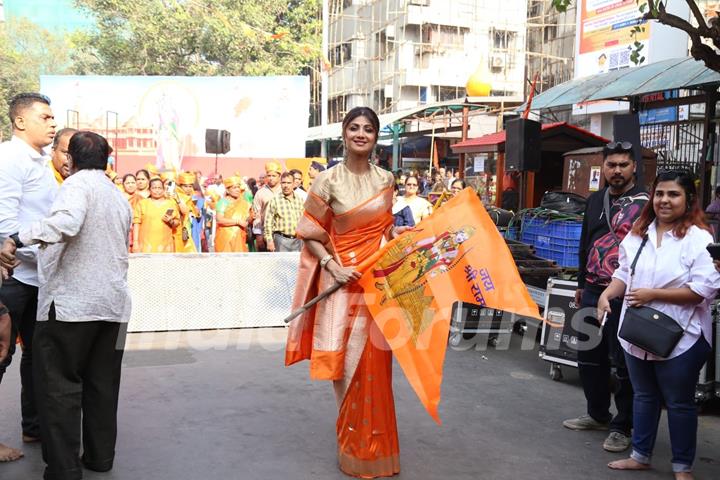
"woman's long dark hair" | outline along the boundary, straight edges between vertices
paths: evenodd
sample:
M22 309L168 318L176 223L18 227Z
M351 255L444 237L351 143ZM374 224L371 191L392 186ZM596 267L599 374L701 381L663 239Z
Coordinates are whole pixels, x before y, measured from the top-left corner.
M657 186L660 182L673 181L682 187L685 193L687 205L686 212L677 222L673 229L673 233L676 237L680 238L684 237L690 227L694 225L711 233L712 231L705 221L705 215L699 205L696 188L693 176L689 172L680 170L672 170L659 173L656 177L650 195L650 199L643 209L640 215L632 227L632 233L642 237L646 234L649 226L656 219L653 202Z

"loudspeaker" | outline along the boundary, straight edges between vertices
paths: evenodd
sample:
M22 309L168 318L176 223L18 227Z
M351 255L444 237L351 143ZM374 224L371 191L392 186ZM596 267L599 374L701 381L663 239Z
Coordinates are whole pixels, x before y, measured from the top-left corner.
M539 122L522 118L519 118L508 121L506 127L505 160L505 171L536 171L540 169L541 157L541 126Z
M643 170L642 151L640 135L640 126L638 114L620 114L613 116L613 141L618 142L626 141L633 144L633 155L636 161L636 180L638 185L643 185L643 180L644 174Z
M206 129L205 142L205 147L206 153L225 154L230 151L230 132L225 130L210 129Z

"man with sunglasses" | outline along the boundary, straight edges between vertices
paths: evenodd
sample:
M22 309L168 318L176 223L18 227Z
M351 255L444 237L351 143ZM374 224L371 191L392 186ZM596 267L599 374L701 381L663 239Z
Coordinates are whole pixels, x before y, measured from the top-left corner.
M636 161L631 142L612 142L604 147L602 170L606 186L588 197L583 222L579 251L578 289L575 296L575 303L580 308L589 308L594 312L600 295L610 282L618 263L619 244L629 231L644 206L648 201L648 196L642 187L635 184ZM633 393L622 350L617 339L618 323L622 300L617 298L611 306L612 311L603 322L594 315L583 318L583 328L579 328L578 368L587 403L587 414L562 422L565 427L574 430L610 430L602 447L609 452L621 452L627 449L631 442ZM613 416L610 411L611 396L613 392L617 414ZM616 372L614 392L611 391L611 373L613 366ZM581 332L596 332L588 334Z

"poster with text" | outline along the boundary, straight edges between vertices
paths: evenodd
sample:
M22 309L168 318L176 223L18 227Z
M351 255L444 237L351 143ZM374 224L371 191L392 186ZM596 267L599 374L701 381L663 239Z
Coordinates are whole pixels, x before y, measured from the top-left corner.
M648 56L651 25L641 19L642 15L639 8L643 1L638 4L635 0L580 0L578 11L578 42L575 77L579 78L620 69L638 66L629 59L633 50L633 44L636 40L644 45L642 53L646 58L643 64L647 64L649 60ZM639 25L645 29L633 38L632 33L633 28Z

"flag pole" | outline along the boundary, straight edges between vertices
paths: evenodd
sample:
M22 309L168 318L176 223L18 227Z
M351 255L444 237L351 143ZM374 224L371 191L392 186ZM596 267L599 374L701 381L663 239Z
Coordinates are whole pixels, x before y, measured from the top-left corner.
M312 299L301 307L294 311L287 317L284 320L285 323L290 323L294 319L308 310L314 305L319 302L326 298L341 288L344 285L340 283L335 283L335 284Z

